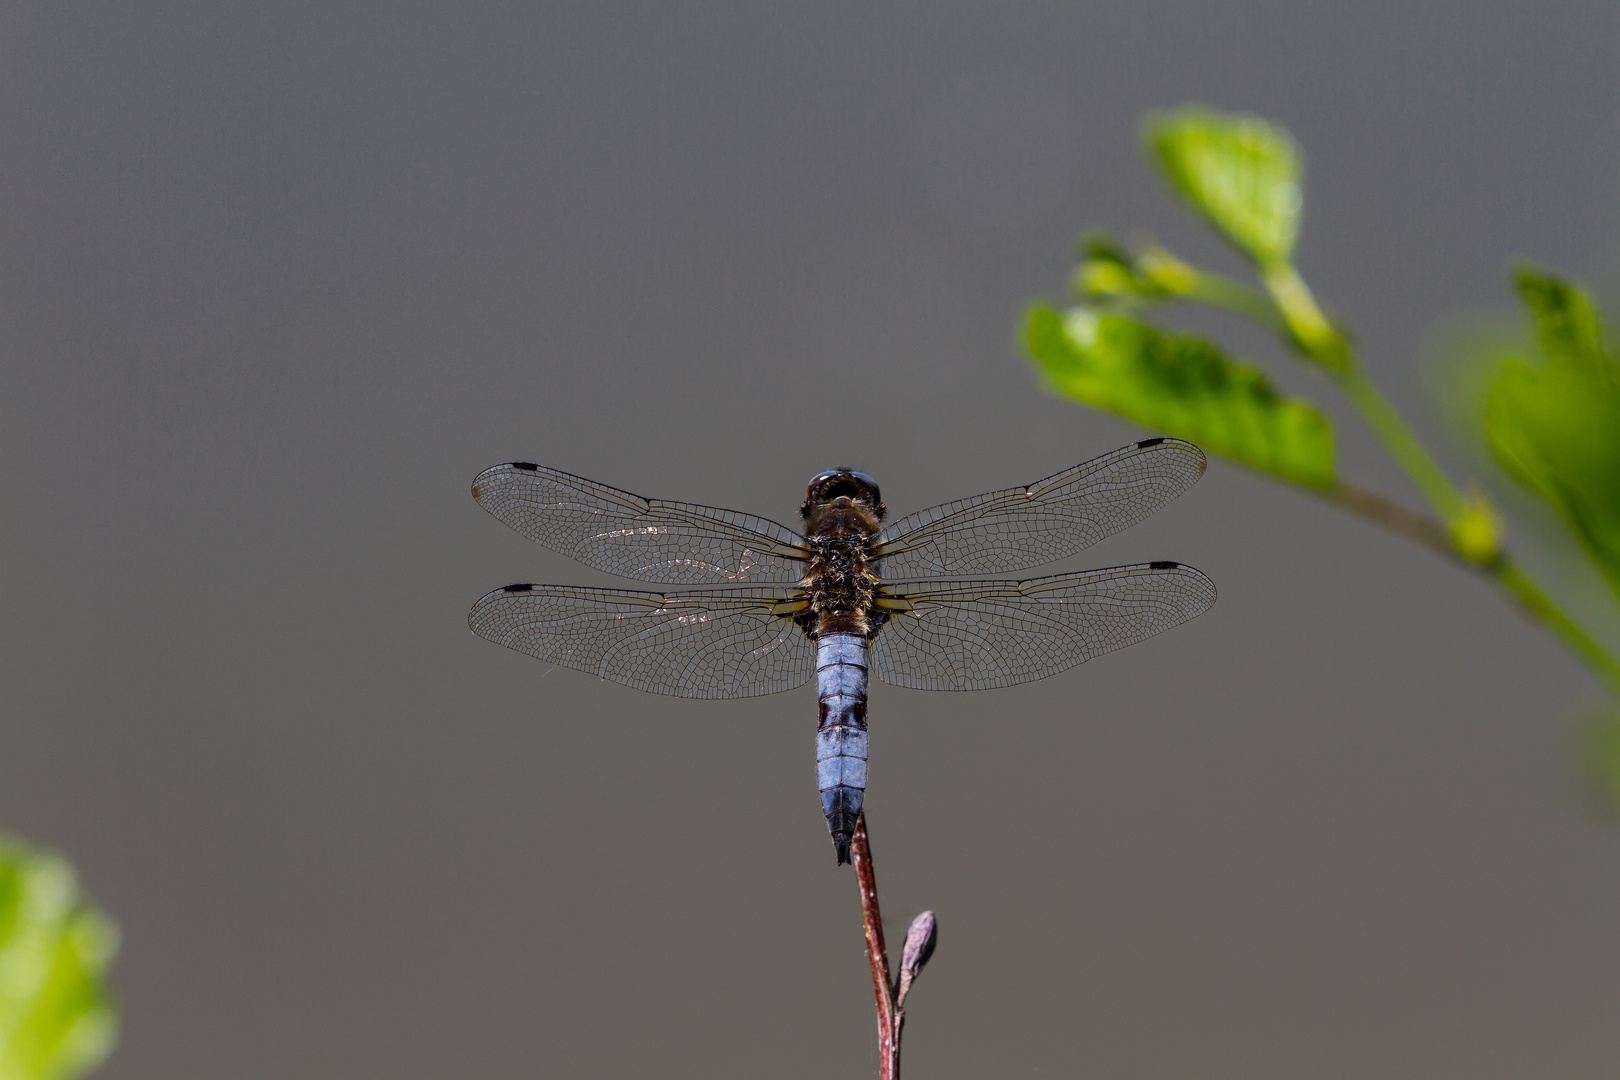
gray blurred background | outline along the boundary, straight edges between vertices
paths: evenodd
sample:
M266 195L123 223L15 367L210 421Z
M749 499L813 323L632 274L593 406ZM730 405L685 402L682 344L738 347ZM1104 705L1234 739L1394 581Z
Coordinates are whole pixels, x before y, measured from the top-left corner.
M719 704L650 697L499 649L467 633L468 605L508 581L615 584L506 530L473 504L468 480L491 463L532 459L647 494L718 504L790 522L812 472L847 463L875 474L894 513L1043 476L1147 433L1043 394L1013 344L1021 305L1062 292L1076 235L1092 225L1147 232L1206 265L1239 266L1163 193L1134 142L1142 112L1194 100L1286 123L1309 155L1302 270L1361 336L1369 369L1435 444L1445 443L1422 360L1437 326L1471 310L1506 306L1505 261L1522 254L1599 283L1612 282L1620 237L1620 7L1542 4L359 5L8 5L0 15L1 645L0 824L68 852L126 935L116 974L126 1033L104 1077L859 1077L875 1070L874 1024L853 874L835 866L813 785L814 692ZM910 1005L909 1077L1611 1077L1620 1066L1620 838L1583 817L1559 780L1576 714L1597 692L1581 669L1483 584L1422 550L1223 462L1192 493L1066 567L1177 558L1209 572L1222 594L1210 614L1150 642L1023 689L957 696L875 687L869 813L890 934L924 906L939 911L943 940ZM1228 321L1204 321L1299 392L1332 402L1328 388ZM1358 427L1340 438L1345 475L1416 499ZM721 804L688 793L718 778L730 793Z

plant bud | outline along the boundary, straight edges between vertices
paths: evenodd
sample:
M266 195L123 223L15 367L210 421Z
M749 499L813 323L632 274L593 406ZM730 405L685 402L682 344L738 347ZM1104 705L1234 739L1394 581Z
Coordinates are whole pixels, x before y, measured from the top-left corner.
M932 956L937 942L937 920L933 911L925 911L914 918L907 931L901 958L896 1008L902 1005L912 983Z

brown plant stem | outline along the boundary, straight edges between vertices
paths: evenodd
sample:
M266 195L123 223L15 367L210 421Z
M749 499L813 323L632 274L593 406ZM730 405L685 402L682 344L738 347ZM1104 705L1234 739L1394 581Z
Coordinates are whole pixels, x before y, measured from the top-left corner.
M894 997L864 813L858 816L851 844L852 857L858 884L868 953L873 979L879 1041L879 1080L899 1080L900 1054L900 1032L903 1016L896 1008Z
M1466 562L1454 546L1449 530L1440 520L1419 510L1415 510L1380 493L1347 481L1335 481L1334 485L1321 494L1340 507L1414 540L1451 559Z

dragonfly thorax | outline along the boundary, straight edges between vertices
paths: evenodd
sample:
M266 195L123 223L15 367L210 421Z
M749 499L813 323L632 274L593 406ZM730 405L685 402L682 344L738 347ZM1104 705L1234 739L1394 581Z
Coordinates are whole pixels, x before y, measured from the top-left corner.
M801 625L814 636L836 633L870 634L873 629L868 619L878 578L868 552L868 540L879 531L884 511L876 483L867 475L844 468L817 475L810 483L802 509L810 551L809 568L802 584L810 606Z
M864 537L811 537L811 555L808 572L801 584L810 605L804 625L814 636L837 632L869 635L875 628L869 621L879 577L867 553Z

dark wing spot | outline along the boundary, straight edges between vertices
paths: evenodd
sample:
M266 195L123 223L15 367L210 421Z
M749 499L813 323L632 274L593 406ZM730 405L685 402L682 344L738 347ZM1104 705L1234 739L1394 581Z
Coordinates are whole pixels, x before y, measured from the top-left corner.
M534 587L532 584L514 584L504 587L502 591L508 593L516 593L532 591Z
M1145 448L1155 446L1163 443L1166 441L1164 437L1156 437L1140 441L1136 444L1137 448Z
M529 462L513 462L510 467L521 470L532 472L537 472L538 468L537 464Z
M1166 570L1179 568L1181 564L1174 561L1154 561L1150 563L1150 568L1158 570Z

